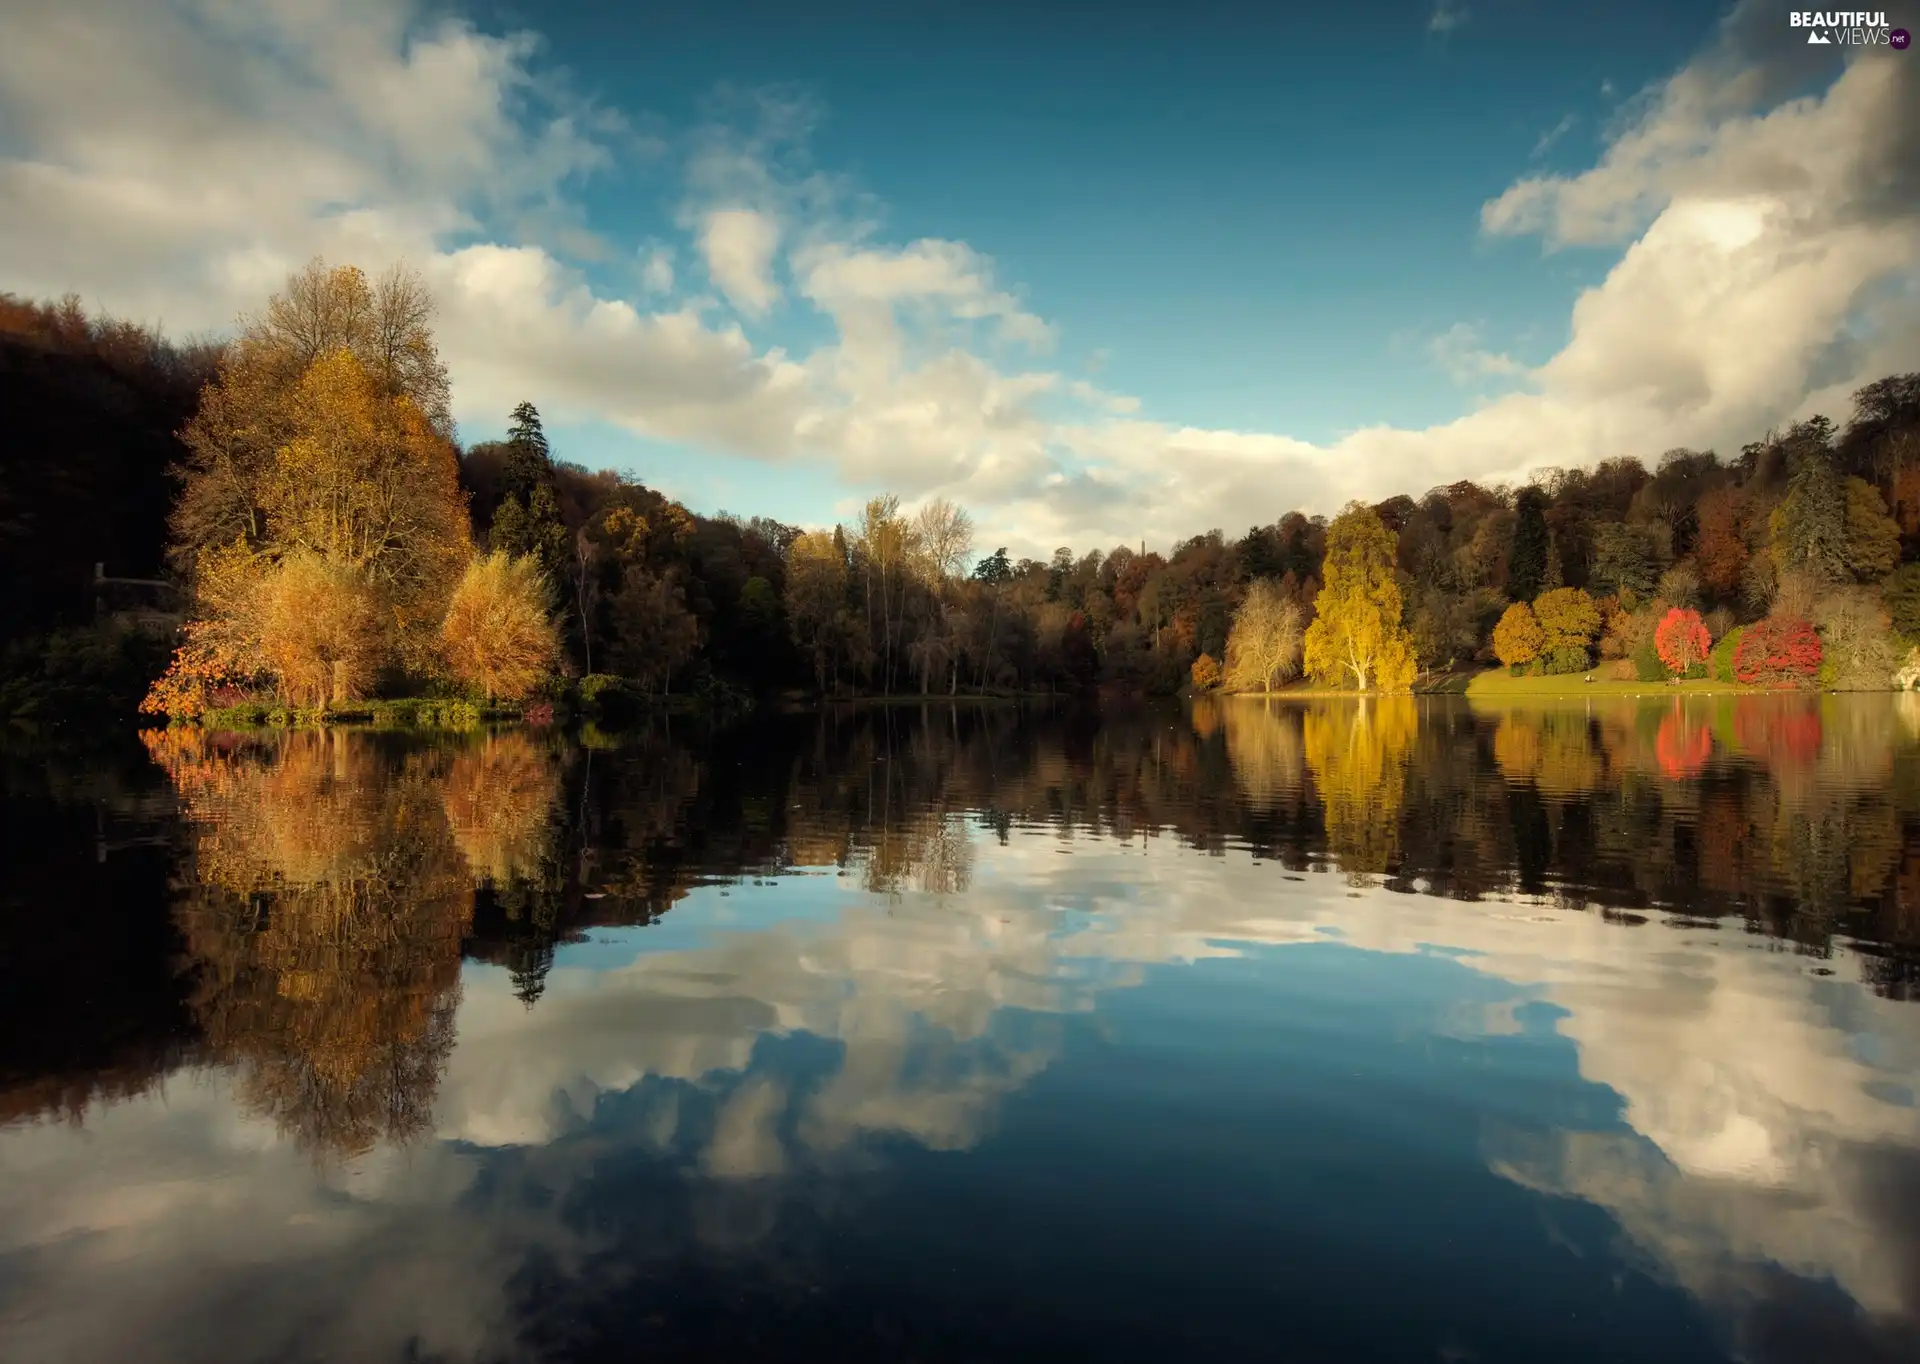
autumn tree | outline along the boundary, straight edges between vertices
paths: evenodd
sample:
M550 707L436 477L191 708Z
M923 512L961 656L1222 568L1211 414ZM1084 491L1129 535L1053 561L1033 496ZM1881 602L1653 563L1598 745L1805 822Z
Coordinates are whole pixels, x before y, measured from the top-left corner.
M1880 584L1882 600L1891 620L1892 627L1910 642L1920 641L1920 564L1908 564L1900 567Z
M1358 690L1402 691L1411 685L1416 667L1412 641L1402 623L1402 599L1395 573L1396 539L1371 509L1358 502L1350 504L1327 530L1322 589L1316 601L1317 617L1304 636L1305 668L1315 679L1332 685L1346 679Z
M314 702L347 700L363 691L374 669L389 660L419 671L437 662L437 633L449 594L471 551L466 506L444 415L446 378L427 327L432 305L416 277L396 269L371 286L353 267L329 270L316 260L246 324L181 438L189 450L174 519L176 558L195 578L196 635L168 675L204 667L206 650L258 657L287 695Z
M1696 610L1674 607L1669 609L1655 631L1655 647L1661 661L1676 680L1705 661L1711 649L1711 641L1707 630Z
M1303 614L1297 601L1282 590L1278 582L1270 578L1255 579L1235 614L1228 638L1224 674L1225 682L1237 688L1270 692L1275 684L1292 678L1299 669L1303 631Z
M1867 589L1852 587L1830 593L1820 602L1815 614L1821 642L1822 666L1819 676L1822 684L1836 690L1885 690L1890 686L1897 663L1887 628L1887 618L1876 595Z
M1547 671L1565 673L1582 671L1591 664L1590 649L1601 628L1601 614L1593 598L1583 589L1563 588L1540 595L1534 604L1534 614L1543 633L1542 656L1547 660Z
M557 665L559 644L550 609L551 586L535 560L495 550L471 561L454 589L441 629L441 644L448 667L462 681L481 690L488 699L521 700L531 694L535 685Z
M1737 680L1746 684L1808 686L1814 684L1822 659L1821 641L1813 625L1805 619L1770 617L1749 626L1743 633L1734 655L1734 674Z
M254 590L251 608L261 663L279 680L281 691L297 704L315 707L349 702L364 697L385 654L380 607L369 580L346 565L305 548L295 550L270 569Z
M355 358L368 386L382 399L409 404L444 442L452 435L448 377L431 333L433 301L416 273L397 265L372 283L356 266L328 267L317 258L293 276L260 314L242 317L240 335L227 350L213 382L203 391L198 411L181 435L187 450L181 493L171 517L177 555L189 567L196 551L243 537L257 542L265 532L261 490L273 474L278 452L289 441L295 416L289 404L312 366L343 351Z
M786 609L796 645L812 660L817 686L825 693L836 676L844 639L844 615L848 575L847 564L832 535L821 532L805 532L795 539L788 550L786 585Z
M1888 513L1884 500L1874 486L1859 477L1850 477L1845 481L1844 548L1845 567L1855 580L1864 583L1878 582L1893 571L1900 559L1900 527Z
M1203 652L1197 656L1190 670L1191 681L1195 688L1203 691L1215 688L1221 684L1223 677L1221 665L1209 654Z
M1733 595L1740 588L1749 553L1744 537L1744 522L1747 498L1743 491L1732 485L1724 485L1710 491L1701 498L1696 511L1696 561L1702 580L1711 591L1723 598Z
M944 579L959 574L972 550L974 530L971 515L963 508L945 498L934 498L924 505L914 517L915 537L920 551L935 574Z
M1496 656L1502 664L1512 667L1532 663L1546 646L1546 637L1531 607L1523 602L1515 602L1505 610L1494 630L1493 645Z

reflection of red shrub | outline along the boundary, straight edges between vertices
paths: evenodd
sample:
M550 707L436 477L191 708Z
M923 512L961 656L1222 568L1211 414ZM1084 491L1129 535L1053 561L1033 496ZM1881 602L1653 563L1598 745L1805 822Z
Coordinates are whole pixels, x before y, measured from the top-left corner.
M1821 661L1821 644L1814 627L1804 620L1767 618L1747 628L1736 647L1734 658L1734 675L1739 682L1761 685L1808 685L1813 681Z
M1819 714L1811 708L1794 703L1742 697L1736 702L1734 722L1735 736L1740 746L1753 756L1769 763L1782 762L1798 766L1810 763L1818 754L1822 738L1822 724Z
M1676 710L1663 720L1656 738L1656 758L1664 774L1677 780L1697 775L1704 767L1711 754L1711 736L1704 726L1692 722L1682 713Z

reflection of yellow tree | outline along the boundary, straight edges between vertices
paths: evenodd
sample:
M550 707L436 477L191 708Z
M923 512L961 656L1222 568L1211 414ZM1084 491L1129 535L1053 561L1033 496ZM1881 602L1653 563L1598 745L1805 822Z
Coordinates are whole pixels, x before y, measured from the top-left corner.
M1313 706L1304 716L1302 737L1305 761L1313 776L1325 810L1328 851L1357 884L1368 874L1385 872L1398 854L1398 818L1405 794L1407 764L1417 729L1417 713L1411 697L1385 696L1357 703L1332 703Z
M224 747L194 731L155 735L149 746L172 777L193 832L190 882L174 913L197 978L190 1002L214 1055L239 1068L244 1099L316 1152L337 1156L363 1151L379 1139L408 1139L427 1130L438 1080L452 1045L461 942L472 914L471 876L425 764L387 763L366 737L325 731Z
M552 752L523 730L489 735L461 749L451 760L440 782L452 835L466 858L476 883L489 880L498 887L534 874L550 843L551 819L559 793L559 770Z
M1269 809L1299 795L1304 784L1300 710L1293 706L1274 706L1240 699L1222 705L1229 759L1237 785L1252 803Z
M1593 791L1601 776L1601 760L1594 747L1586 716L1581 712L1545 711L1511 711L1503 717L1493 739L1493 753L1497 765L1509 782L1532 782L1542 794L1566 797Z

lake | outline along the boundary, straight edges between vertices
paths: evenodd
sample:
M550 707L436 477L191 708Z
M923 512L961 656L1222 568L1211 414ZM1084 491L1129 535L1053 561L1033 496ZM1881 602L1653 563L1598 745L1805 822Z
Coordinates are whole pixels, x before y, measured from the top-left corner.
M1920 1354L1920 696L1750 696L1480 709L1457 697L1088 708L926 705L773 716L718 732L678 719L629 736L150 733L138 746L85 759L5 751L0 852L0 1359L27 1361L710 1360L1891 1361Z

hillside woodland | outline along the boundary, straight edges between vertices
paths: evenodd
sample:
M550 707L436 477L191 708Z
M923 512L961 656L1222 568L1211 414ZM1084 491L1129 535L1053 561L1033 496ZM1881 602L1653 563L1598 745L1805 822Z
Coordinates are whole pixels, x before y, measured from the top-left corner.
M1728 453L1681 449L1576 468L1540 467L1523 487L1461 482L1322 515L1296 509L1236 536L1210 529L1161 551L1127 544L1015 560L951 501L874 497L848 525L804 527L689 509L628 472L586 469L553 448L533 401L518 402L504 440L459 444L426 287L403 267L377 277L314 260L223 342L171 342L154 329L90 314L73 298L49 306L0 295L0 404L10 416L6 477L0 481L0 571L15 589L0 600L0 712L21 720L95 711L184 718L251 696L311 709L421 693L533 705L568 688L617 686L640 696L866 695L1275 689L1302 679L1325 689L1402 691L1433 675L1495 664L1520 672L1702 678L1762 685L1868 690L1912 682L1920 665L1920 374L1893 375L1858 390L1843 426L1817 415Z

